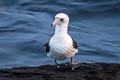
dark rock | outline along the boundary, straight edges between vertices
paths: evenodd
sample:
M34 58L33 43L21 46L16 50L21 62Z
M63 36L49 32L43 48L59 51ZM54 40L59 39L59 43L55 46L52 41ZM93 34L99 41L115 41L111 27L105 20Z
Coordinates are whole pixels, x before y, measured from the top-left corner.
M75 66L75 70L72 71L70 65L65 66L65 64L60 64L60 69L57 69L55 65L45 65L37 67L24 67L8 69L1 69L0 72L0 80L120 80L120 64L100 63L81 63L76 65Z

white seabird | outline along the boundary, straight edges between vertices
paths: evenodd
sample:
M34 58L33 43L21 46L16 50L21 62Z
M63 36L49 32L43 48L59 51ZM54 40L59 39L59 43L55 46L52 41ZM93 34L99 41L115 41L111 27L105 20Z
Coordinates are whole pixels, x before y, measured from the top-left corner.
M78 54L78 49L77 42L71 38L71 37L68 33L68 29L69 19L68 15L64 13L60 13L56 15L55 18L55 19L51 25L51 26L55 26L55 32L54 34L49 41L45 44L47 56L53 59L54 59L55 63L57 66L58 67L59 67L56 61L57 60L62 60L66 59L71 58L71 63L73 66L74 62L73 57L77 52Z

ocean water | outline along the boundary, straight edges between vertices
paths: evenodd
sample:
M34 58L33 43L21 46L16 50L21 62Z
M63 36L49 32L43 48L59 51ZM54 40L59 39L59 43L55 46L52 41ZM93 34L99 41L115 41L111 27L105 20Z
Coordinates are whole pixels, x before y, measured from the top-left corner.
M116 63L120 63L120 0L65 0L13 0L0 0L0 68L9 68L23 66L38 66L48 64L53 64L52 60L46 56L44 45L50 38L51 36L54 32L54 28L50 27L55 15L60 12L62 12L66 13L70 16L69 33L77 42L79 47L79 53L76 54L75 58L77 63L82 62L99 62ZM67 62L65 61L59 61L62 62Z

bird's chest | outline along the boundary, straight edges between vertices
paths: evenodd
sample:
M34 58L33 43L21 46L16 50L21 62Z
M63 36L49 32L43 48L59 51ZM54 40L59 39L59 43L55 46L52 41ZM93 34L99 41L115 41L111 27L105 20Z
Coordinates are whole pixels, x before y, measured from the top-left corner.
M71 39L69 36L57 36L53 37L50 41L50 44L51 52L56 53L64 53L68 51L71 47L72 44Z

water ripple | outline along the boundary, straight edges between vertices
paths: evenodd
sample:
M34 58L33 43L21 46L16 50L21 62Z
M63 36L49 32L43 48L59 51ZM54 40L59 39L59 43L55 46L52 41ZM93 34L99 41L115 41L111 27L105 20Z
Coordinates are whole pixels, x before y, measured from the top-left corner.
M54 32L54 28L50 27L50 25L53 20L55 15L59 12L64 12L68 14L69 14L70 18L69 33L78 43L79 48L79 52L76 56L76 59L80 62L108 62L119 63L120 61L120 36L119 38L120 32L120 16L119 18L120 12L120 1L118 0L93 0L95 1L89 0L65 0L33 0L1 0L0 3L0 65L1 63L0 68L5 68L17 66L36 66L46 64L51 64L52 62L46 55L44 47L44 44L49 40L51 36Z

